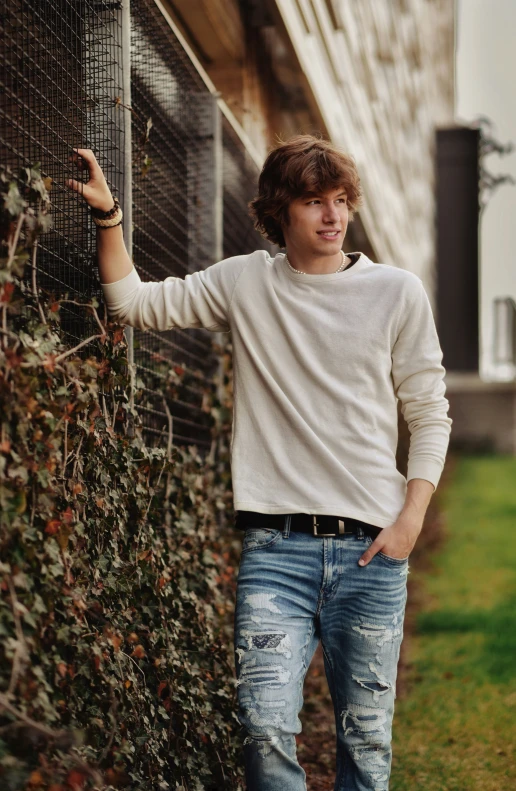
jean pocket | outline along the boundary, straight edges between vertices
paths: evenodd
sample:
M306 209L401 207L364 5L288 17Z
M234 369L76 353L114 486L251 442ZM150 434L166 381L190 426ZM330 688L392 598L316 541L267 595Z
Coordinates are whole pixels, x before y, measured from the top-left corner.
M396 558L388 555L381 551L378 551L376 554L381 558L387 562L394 565L402 565L407 563L409 559L409 555L404 558ZM366 536L366 542L369 547L373 542L373 538L369 536Z
M242 546L242 554L261 549L267 548L273 545L278 541L282 534L281 530L258 527L251 527L245 529Z

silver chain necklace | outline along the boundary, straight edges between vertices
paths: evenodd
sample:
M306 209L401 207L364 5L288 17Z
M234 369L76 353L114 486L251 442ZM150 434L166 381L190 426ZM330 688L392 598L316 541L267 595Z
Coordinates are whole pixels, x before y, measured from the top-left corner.
M286 252L285 254L285 260L290 269L294 272L298 274L302 274L310 276L310 274L297 269L292 266L289 261ZM330 274L335 274L343 270L347 264L346 257L343 250L341 250L342 259L342 263L337 270L333 273L327 273Z

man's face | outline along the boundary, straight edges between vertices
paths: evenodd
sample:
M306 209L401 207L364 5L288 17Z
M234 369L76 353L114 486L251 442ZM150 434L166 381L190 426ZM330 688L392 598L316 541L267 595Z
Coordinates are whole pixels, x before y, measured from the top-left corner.
M289 209L290 224L282 227L287 247L291 252L297 251L313 256L335 255L340 251L347 230L348 220L348 211L346 191L342 187L317 194L309 193L290 202Z

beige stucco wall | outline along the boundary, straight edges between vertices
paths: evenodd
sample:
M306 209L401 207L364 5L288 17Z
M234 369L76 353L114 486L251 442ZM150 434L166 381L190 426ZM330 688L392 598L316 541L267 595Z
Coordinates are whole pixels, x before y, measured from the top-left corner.
M434 233L434 132L436 125L452 124L454 113L454 0L275 0L318 104L330 136L355 156L363 182L366 202L361 217L379 261L410 269L422 278L432 299L435 246Z

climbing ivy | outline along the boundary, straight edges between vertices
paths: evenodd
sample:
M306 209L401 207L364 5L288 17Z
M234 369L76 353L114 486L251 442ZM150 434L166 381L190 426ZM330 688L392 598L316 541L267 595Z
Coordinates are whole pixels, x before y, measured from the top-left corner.
M217 454L201 459L196 446L148 448L129 394L127 351L122 327L109 321L96 300L73 306L92 321L96 329L86 341L71 349L59 321L67 295L46 293L38 284L38 240L51 226L50 180L44 180L37 164L15 174L4 168L0 174L1 263L0 267L0 785L3 790L81 791L88 788L198 791L242 788L240 732L236 712L233 658L229 650L236 549L218 517L232 506L227 452L231 405L229 348L219 349L226 366L226 397L215 383L206 391L203 408L210 417ZM167 367L163 396L173 395L184 374L181 368Z

